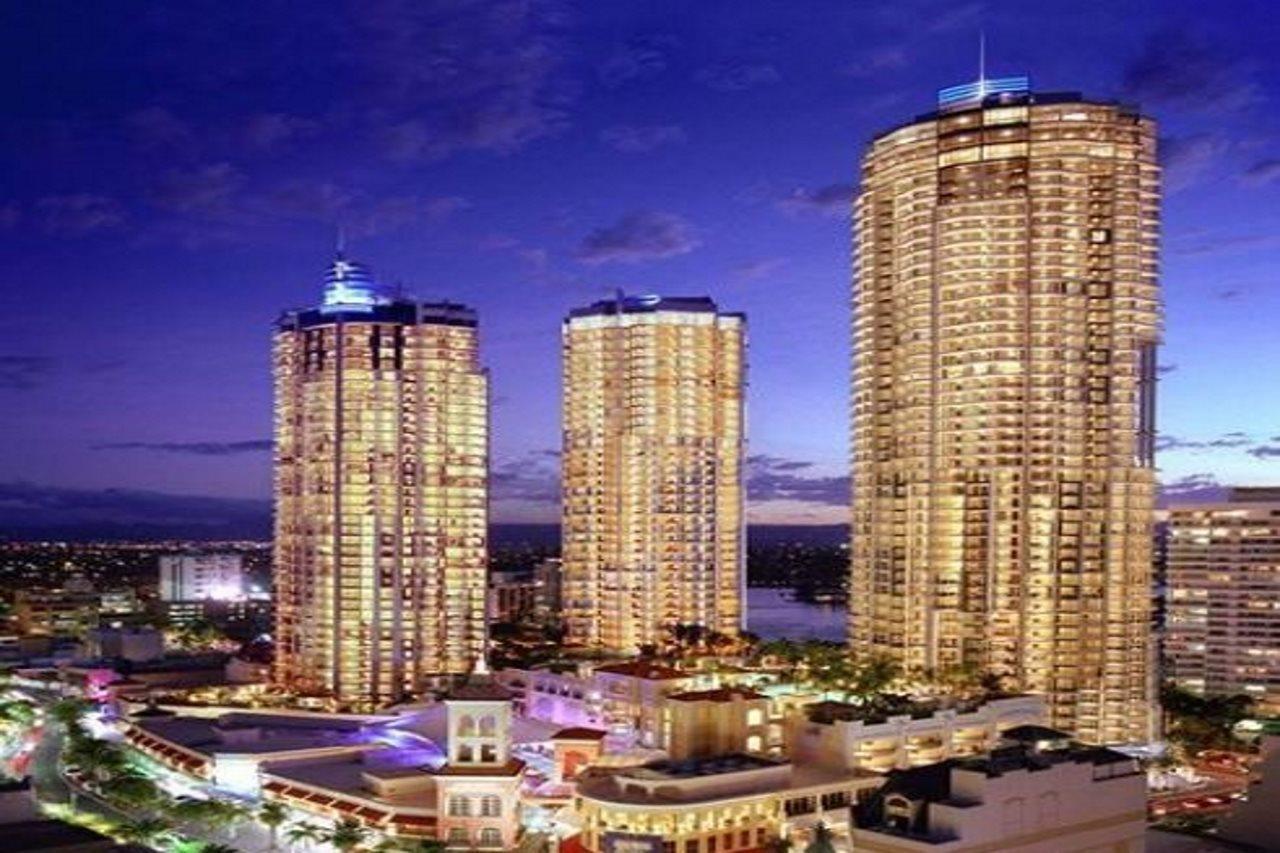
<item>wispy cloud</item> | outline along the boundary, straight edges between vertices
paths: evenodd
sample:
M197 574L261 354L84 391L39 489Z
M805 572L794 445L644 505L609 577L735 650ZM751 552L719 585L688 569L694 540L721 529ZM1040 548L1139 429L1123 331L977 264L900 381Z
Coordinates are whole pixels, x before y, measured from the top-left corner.
M142 442L138 441L95 444L91 447L95 450L139 450L175 454L215 457L270 451L273 445L272 440L246 440L231 442Z
M772 275L786 265L786 259L779 257L766 257L743 262L733 267L731 271L735 278L745 281L752 281L766 278Z
M1228 488L1218 481L1214 475L1209 473L1197 473L1161 483L1159 487L1158 504L1162 506L1181 503L1209 502L1224 499Z
M793 215L812 213L827 216L842 216L850 214L854 192L854 188L849 184L832 184L812 189L801 187L795 189L790 193L777 201L777 206L786 213Z
M126 223L127 215L123 206L119 201L111 197L89 193L77 193L66 195L46 196L37 200L34 205L40 225L46 233L56 236L79 236L118 229Z
M667 70L670 52L679 44L674 36L663 34L650 34L633 38L615 48L605 60L596 67L598 79L606 86L617 87L635 81L655 77Z
M781 80L781 75L772 64L745 60L726 60L700 69L695 74L694 80L714 90L724 92L738 92L777 83Z
M41 356L13 355L0 355L0 390L19 391L32 390L44 384L54 373L57 364L53 358Z
M581 242L575 254L579 261L590 265L612 262L631 263L666 258L686 254L699 247L701 242L691 224L678 215L657 211L637 211L625 215L614 224L593 230Z
M667 145L683 143L687 138L683 129L677 125L654 125L648 126L616 125L600 131L601 141L618 151L631 154L646 153Z
M1150 104L1207 112L1224 112L1238 110L1256 103L1260 96L1258 88L1233 55L1212 47L1190 31L1182 29L1165 29L1148 37L1139 54L1124 68L1122 84L1128 96Z
M788 501L826 506L848 506L851 500L850 481L849 476L807 476L803 473L814 467L812 462L762 454L748 457L746 483L748 496L753 502Z
M1256 162L1245 171L1243 178L1246 183L1252 186L1261 186L1275 182L1280 179L1280 158L1271 158Z

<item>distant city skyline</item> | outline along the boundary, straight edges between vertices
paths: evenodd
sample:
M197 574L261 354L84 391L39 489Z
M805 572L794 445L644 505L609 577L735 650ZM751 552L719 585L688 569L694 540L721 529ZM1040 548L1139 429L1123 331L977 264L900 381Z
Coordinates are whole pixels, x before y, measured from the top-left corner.
M0 533L140 524L157 531L215 520L242 527L262 518L270 497L270 368L265 332L283 307L309 305L343 225L349 253L412 296L473 304L493 385L492 521L554 523L559 518L559 320L567 310L613 292L706 295L751 317L747 484L749 521L796 524L848 522L849 215L858 158L875 134L931 107L936 89L973 79L981 30L992 74L1029 73L1037 91L1071 90L1134 102L1161 122L1165 191L1162 274L1166 304L1157 461L1167 497L1280 481L1280 398L1257 379L1280 355L1275 329L1280 223L1280 65L1269 3L1230 1L1208 17L1192 2L950 3L917 0L878 10L846 3L748 4L729 16L705 3L665 16L639 4L533 2L470 15L448 4L320 3L236 21L231 10L153 5L130 17L105 8L15 4L3 10L8 53L24 73L9 75L0 234L9 285L0 289L0 436Z

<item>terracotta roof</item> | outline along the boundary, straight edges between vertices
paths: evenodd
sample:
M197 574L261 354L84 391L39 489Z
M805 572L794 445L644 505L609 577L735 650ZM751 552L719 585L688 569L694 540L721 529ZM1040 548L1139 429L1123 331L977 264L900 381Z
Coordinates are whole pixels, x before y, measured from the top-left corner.
M446 764L433 771L434 775L457 776L514 776L520 774L526 765L522 760L512 758L504 765L458 765Z
M490 676L468 676L464 681L450 688L445 695L446 700L508 701L515 697L515 693L497 682Z
M731 702L737 699L748 700L754 700L767 698L762 694L746 688L727 687L700 691L690 691L673 694L667 697L669 700L690 701Z
M635 660L597 667L595 671L649 680L671 680L689 677L691 674L675 669L664 664L646 660Z
M606 732L601 730L584 727L570 727L559 730L552 735L552 740L601 740L606 737Z

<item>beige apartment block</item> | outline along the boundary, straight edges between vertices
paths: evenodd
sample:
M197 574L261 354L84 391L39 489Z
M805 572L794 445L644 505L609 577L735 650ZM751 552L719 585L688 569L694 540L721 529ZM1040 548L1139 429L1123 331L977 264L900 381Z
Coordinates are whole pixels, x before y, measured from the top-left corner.
M1002 674L1015 688L1048 696L1050 724L1094 742L1143 741L1151 736L1153 683L1150 615L1155 367L1160 318L1157 260L1160 195L1155 123L1132 108L1070 94L1033 94L1017 80L987 80L943 94L938 110L878 135L865 153L855 211L857 256L854 300L851 642L858 653L887 655L908 668L937 669L962 665Z
M1247 694L1260 704L1259 713L1280 715L1280 489L1233 489L1228 502L1174 507L1169 510L1169 548L1167 578L1167 613L1164 649L1167 674L1176 684L1200 694Z
M483 647L487 550L488 381L479 359L476 314L453 303L421 303L382 296L363 267L339 257L329 275L324 305L318 308L286 313L278 323L274 341L277 646L276 680L289 688L368 705L383 704L419 690L429 675L469 671Z
M696 624L731 635L741 630L744 574L743 479L744 316L723 312L708 298L621 297L572 311L563 324L563 607L571 642L628 653L664 640L673 625Z

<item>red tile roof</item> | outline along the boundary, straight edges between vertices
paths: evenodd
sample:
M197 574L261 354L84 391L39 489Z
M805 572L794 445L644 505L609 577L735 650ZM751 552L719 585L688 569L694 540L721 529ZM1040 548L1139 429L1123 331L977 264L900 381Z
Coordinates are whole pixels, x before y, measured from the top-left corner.
M570 727L559 730L552 735L552 740L601 740L606 736L606 732L601 730L584 727Z

